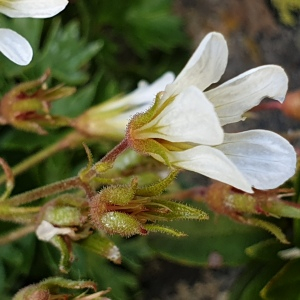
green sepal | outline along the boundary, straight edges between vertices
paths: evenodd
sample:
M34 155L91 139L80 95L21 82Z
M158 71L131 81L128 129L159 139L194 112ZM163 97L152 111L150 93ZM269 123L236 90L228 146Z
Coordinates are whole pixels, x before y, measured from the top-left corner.
M93 167L93 169L98 173L96 174L100 174L107 171L113 167L113 164L109 162L104 162L98 161L100 162L95 163Z
M81 280L75 281L61 277L51 277L44 280L39 283L30 285L20 290L13 298L13 300L25 300L29 299L33 300L48 299L53 299L50 297L55 295L60 296L56 292L57 288L74 289L88 289L86 288L93 289L95 292L97 289L96 283L91 281L87 281ZM64 293L61 298L55 298L58 299L66 299L66 294Z
M54 225L59 226L65 227L74 226L78 226L82 225L82 217L81 210L75 207L69 206L51 206L46 209L44 216L44 220L45 220Z
M287 201L279 200L275 199L274 201L269 201L265 203L262 204L262 207L265 211L274 216L281 217L285 217L289 218L300 219L300 205L297 203L295 203Z
M185 204L180 203L172 201L164 200L155 200L150 204L153 205L157 205L159 209L163 208L167 209L162 213L158 213L158 216L162 216L166 221L178 220L182 219L183 220L208 220L209 218L208 214L207 214L203 211L197 208L192 207Z
M154 104L145 112L136 114L137 115L133 116L129 124L128 125L128 131L133 131L138 129L148 123L154 118L157 113L157 108L159 107L159 103L160 97L159 99L159 94L157 94Z
M120 264L121 262L121 256L120 252L118 248L108 237L100 235L99 233L95 233L93 234L87 238L78 242L77 243L87 249L94 252L99 255L100 255L113 262L116 264Z
M137 184L137 180L132 180L130 187L129 185L117 186L110 186L105 188L101 190L97 197L99 197L99 201L101 201L105 203L110 203L110 204L123 206L127 204L134 198Z
M165 189L169 186L176 177L179 171L180 170L172 170L168 175L167 177L163 179L156 183L146 186L138 188L137 187L136 194L138 196L147 196L145 197L156 196L162 194Z
M285 235L279 227L274 224L260 219L254 218L248 218L245 223L247 224L256 226L268 231L276 237L281 243L285 244L289 244L290 242L287 240Z
M68 270L69 272L71 262L73 259L71 252L70 252L67 244L64 239L60 236L56 235L50 240L51 244L55 246L60 252L60 257L59 268L60 272L64 273L68 273Z
M151 232L157 232L166 234L171 235L177 237L182 237L187 236L185 233L169 227L156 224L146 224L142 226L148 231Z
M161 144L155 140L153 139L137 139L139 140L134 140L131 144L132 148L136 151L143 154L154 155L161 157L161 158L166 165L170 167L171 165L167 154L168 150Z
M51 290L53 288L58 287L70 289L83 289L88 288L92 289L96 292L96 283L92 281L79 280L77 281L72 280L60 277L53 277L43 280L40 284L40 286L45 287Z

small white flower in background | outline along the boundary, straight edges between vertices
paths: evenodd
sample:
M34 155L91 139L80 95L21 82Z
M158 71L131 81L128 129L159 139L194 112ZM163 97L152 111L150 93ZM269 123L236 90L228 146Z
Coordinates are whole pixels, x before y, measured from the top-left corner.
M54 236L59 235L67 235L74 236L75 234L74 230L72 228L64 227L62 228L53 226L52 224L47 221L43 220L37 228L36 230L36 234L39 240L46 241L50 241Z
M0 0L0 12L12 18L23 18L27 17L32 18L48 18L53 16L57 14L65 8L68 3L68 0ZM29 64L32 59L33 54L32 49L30 45L27 40L17 33L12 30L4 28L0 28L0 51L9 59L15 63L19 65L25 65Z
M91 108L74 120L73 125L78 131L86 135L94 137L106 137L118 140L123 139L125 134L127 124L131 117L137 113L147 110L153 103L156 94L165 88L167 84L171 83L174 79L174 74L170 72L167 72L154 82L151 85L144 81L140 81L137 89L123 97L118 98L114 98Z
M271 189L280 185L295 173L296 155L292 146L280 136L272 132L264 130L253 130L232 134L225 134L221 126L242 120L244 112L259 104L263 98L268 97L283 102L287 89L288 78L281 67L273 65L268 65L252 69L210 90L205 91L211 84L217 82L225 71L228 55L228 51L226 41L222 35L214 32L207 35L196 50L184 68L174 81L168 85L163 92L158 94L154 105L149 111L137 115L131 120L127 131L128 141L132 148L142 153L149 154L155 158L171 166L196 172L231 185L246 192L252 192L252 187L259 189Z

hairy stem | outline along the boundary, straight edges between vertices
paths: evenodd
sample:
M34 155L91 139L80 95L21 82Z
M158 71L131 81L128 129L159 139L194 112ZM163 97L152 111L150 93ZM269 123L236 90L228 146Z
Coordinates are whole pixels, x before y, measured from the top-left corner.
M9 204L9 205L14 206L22 205L39 199L45 197L59 193L65 191L73 189L77 189L79 188L84 189L81 182L80 178L76 176L71 178L50 184L18 195L12 197L5 202Z
M14 241L18 239L23 237L32 232L34 232L35 228L35 226L34 225L30 225L28 226L22 227L7 234L8 235L0 236L0 245L3 245Z
M100 162L105 163L113 163L119 155L125 151L129 147L127 139L125 138L116 146L108 153L102 158Z

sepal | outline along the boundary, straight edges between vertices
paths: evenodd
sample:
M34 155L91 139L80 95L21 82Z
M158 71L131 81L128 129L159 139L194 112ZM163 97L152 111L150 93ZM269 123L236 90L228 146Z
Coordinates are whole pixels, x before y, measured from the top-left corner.
M103 235L97 234L99 233L94 233L87 238L78 242L79 245L82 246L87 249L94 252L99 255L100 255L113 262L116 264L120 264L121 262L121 254L118 247L107 237Z

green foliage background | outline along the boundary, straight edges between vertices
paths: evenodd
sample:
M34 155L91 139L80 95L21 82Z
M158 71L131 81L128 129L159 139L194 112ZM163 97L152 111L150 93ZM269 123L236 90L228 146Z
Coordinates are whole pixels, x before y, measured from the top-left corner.
M177 74L185 64L191 51L189 38L185 35L182 21L173 13L171 0L129 0L125 1L111 0L78 0L70 2L65 11L54 18L45 20L31 19L10 19L0 15L1 26L14 29L28 39L34 50L34 59L29 66L19 67L0 55L0 95L2 96L17 83L38 78L47 69L51 69L51 77L50 86L60 83L77 87L77 93L54 104L53 113L73 117L77 116L91 106L106 100L115 95L132 91L141 78L151 82L169 70ZM90 279L99 283L99 289L114 288L109 295L113 299L142 299L142 292L139 285L139 277L143 269L144 262L160 255L175 262L195 266L207 266L209 253L216 251L223 256L225 265L232 266L249 264L247 271L236 285L230 299L261 299L259 292L278 271L284 267L282 272L295 280L289 281L279 274L275 279L278 285L270 285L265 291L266 299L300 299L290 296L295 294L300 279L298 273L299 261L294 261L288 264L283 263L272 249L281 250L285 248L263 231L236 224L224 217L219 218L217 227L213 214L210 220L202 223L188 222L178 222L173 226L188 233L189 237L185 238L184 242L175 238L156 235L128 239L114 238L122 253L123 261L122 266L117 266L79 246L74 249L76 260L68 276L74 279ZM58 268L59 254L51 245L37 241L33 234L14 243L0 247L0 291L1 299L9 299L22 287L39 281L46 277L60 275ZM49 183L76 175L86 162L86 156L83 148L59 153L17 178L14 193L19 193ZM67 133L66 129L52 130L48 136L38 136L32 133L21 132L9 127L0 127L0 155L12 166L34 153L53 143ZM110 142L102 140L90 147L96 159L100 157L114 145ZM1 232L4 233L12 229L14 225L0 222ZM263 257L262 253L272 253Z
M11 28L25 37L33 47L34 57L30 65L25 67L17 66L4 57L0 55L0 95L2 96L19 82L37 79L48 69L52 70L49 86L62 83L78 88L76 94L53 104L52 113L73 117L78 116L90 106L104 101L117 94L128 92L136 88L137 82L142 79L152 82L168 70L179 71L189 54L189 41L184 33L180 19L173 14L170 0L138 0L120 1L88 0L71 1L65 10L54 18L42 20L36 19L10 19L2 15L0 17L1 26ZM99 289L114 288L110 295L114 299L133 299L139 292L139 283L138 279L144 259L152 257L153 253L145 240L137 237L129 240L115 239L122 252L123 262L121 266L117 266L79 246L74 249L77 258L67 278L80 279L91 279L99 283ZM33 234L14 243L0 247L0 291L1 299L9 299L22 287L50 276L61 275L58 269L59 253L50 244L38 242ZM75 175L86 163L86 157L83 149L59 153L20 176L16 178L15 194L49 183ZM1 155L12 166L59 139L69 131L63 129L52 131L48 136L39 136L32 133L22 132L6 126L0 128L0 147ZM100 141L92 147L93 154L99 158L114 145L107 141ZM0 222L1 232L4 233L12 229L14 225Z

